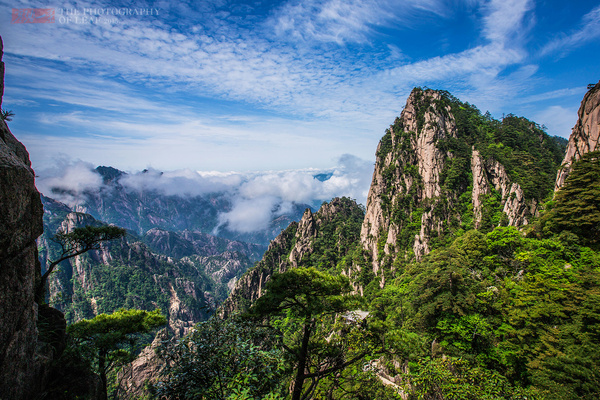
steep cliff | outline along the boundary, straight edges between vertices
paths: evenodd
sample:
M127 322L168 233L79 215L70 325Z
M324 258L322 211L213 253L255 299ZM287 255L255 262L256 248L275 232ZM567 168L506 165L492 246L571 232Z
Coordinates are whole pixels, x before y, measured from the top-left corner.
M334 198L328 203L324 203L314 215L308 208L299 223L293 222L272 241L262 260L239 279L229 298L224 302L219 313L224 316L243 310L262 295L266 283L274 273L280 273L295 267L314 267L334 273L348 273L352 264L353 253L357 248L360 231L360 225L364 217L364 210L354 201L347 198Z
M12 399L31 399L42 384L40 375L44 363L52 354L45 351L38 340L38 330L36 324L38 317L38 307L34 300L35 285L40 276L37 254L36 238L42 233L42 206L39 194L34 183L34 175L26 149L11 133L5 121L0 121L0 316L0 398L5 400ZM4 91L4 65L1 61L2 57L2 43L0 38L0 95Z
M412 91L400 116L386 132L377 148L375 169L367 201L366 215L361 230L361 240L374 273L380 277L382 286L386 277L380 270L393 272L396 264L420 259L432 249L447 242L456 230L477 228L487 230L499 225L523 226L538 212L538 204L550 193L561 152L559 143L547 135L535 124L525 119L509 115L502 121L496 121L487 114L483 115L473 106L459 101L447 92L416 88ZM529 174L537 174L534 180L529 180Z
M572 169L571 166L573 162L579 160L583 154L592 151L600 150L600 81L595 86L586 93L578 111L578 120L571 133L567 147L566 153L560 170L557 176L555 186L555 190L559 189L563 186L566 179Z

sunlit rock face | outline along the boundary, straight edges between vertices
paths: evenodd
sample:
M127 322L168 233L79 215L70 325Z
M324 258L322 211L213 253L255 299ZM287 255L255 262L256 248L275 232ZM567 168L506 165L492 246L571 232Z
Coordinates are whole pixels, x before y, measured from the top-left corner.
M420 259L431 251L431 238L447 233L450 220L463 218L456 209L457 200L463 193L459 190L448 190L443 187L443 174L446 167L457 156L440 145L446 140L458 140L456 117L440 91L416 89L412 91L400 116L390 128L379 144L372 182L367 201L366 214L361 233L361 241L370 258L373 270L380 278L383 286L385 277L379 270L389 268L392 260L402 256L407 261ZM482 216L482 197L490 194L493 189L501 194L501 204L509 225L518 226L526 225L538 211L538 202L534 199L526 199L521 186L510 179L503 165L493 159L484 159L473 145L470 154L470 159L465 161L466 168L470 167L472 179L470 196L473 210L473 227L479 228ZM410 238L399 239L409 225L418 227ZM460 189L465 192L469 186Z
M595 86L586 93L578 111L578 120L571 133L562 167L558 173L555 186L555 190L560 189L563 185L572 168L571 167L573 162L579 160L583 154L593 151L600 150L600 81Z

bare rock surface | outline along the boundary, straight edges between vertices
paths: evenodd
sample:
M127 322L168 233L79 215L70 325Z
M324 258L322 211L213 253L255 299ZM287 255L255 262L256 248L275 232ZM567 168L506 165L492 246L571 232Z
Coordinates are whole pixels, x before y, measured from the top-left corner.
M573 162L579 160L585 153L593 151L600 150L600 80L594 88L588 91L584 97L578 111L578 120L571 133L562 167L558 173L555 186L555 191L562 187L571 170L571 166Z
M34 300L35 286L40 277L37 253L36 238L43 232L42 219L43 211L39 193L35 187L34 176L27 150L12 134L4 121L0 121L0 319L0 398L4 400L13 399L31 399L41 383L39 377L44 362L50 356L43 352L37 352L38 342L38 331L36 326L38 307ZM3 91L4 65L1 61L2 55L2 45L0 39L0 95Z

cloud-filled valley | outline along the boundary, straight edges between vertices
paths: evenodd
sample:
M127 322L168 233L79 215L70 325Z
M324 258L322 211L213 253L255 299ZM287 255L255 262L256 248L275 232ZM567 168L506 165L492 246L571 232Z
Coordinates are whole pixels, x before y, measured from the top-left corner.
M213 232L217 234L220 228L225 226L230 230L242 233L250 233L266 229L273 220L282 215L291 213L294 206L307 205L317 209L322 201L328 201L334 197L347 196L365 205L373 170L373 164L350 154L341 156L334 167L327 169L309 169L250 172L212 172L187 170L163 171L151 169L123 174L118 179L118 183L125 191L140 194L151 192L166 196L175 196L181 198L206 197L218 197L224 200L229 207L219 212L218 223ZM62 160L55 168L39 171L37 179L37 187L45 195L66 204L75 209L86 202L86 196L93 194L105 195L107 191L115 190L114 184L105 182L93 164L81 161L72 161Z

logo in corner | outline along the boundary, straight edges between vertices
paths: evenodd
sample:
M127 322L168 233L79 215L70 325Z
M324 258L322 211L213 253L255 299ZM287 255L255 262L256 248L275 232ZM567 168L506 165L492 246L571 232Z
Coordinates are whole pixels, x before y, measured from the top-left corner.
M18 9L12 8L12 19L11 23L15 24L26 23L55 23L55 8L30 8Z

